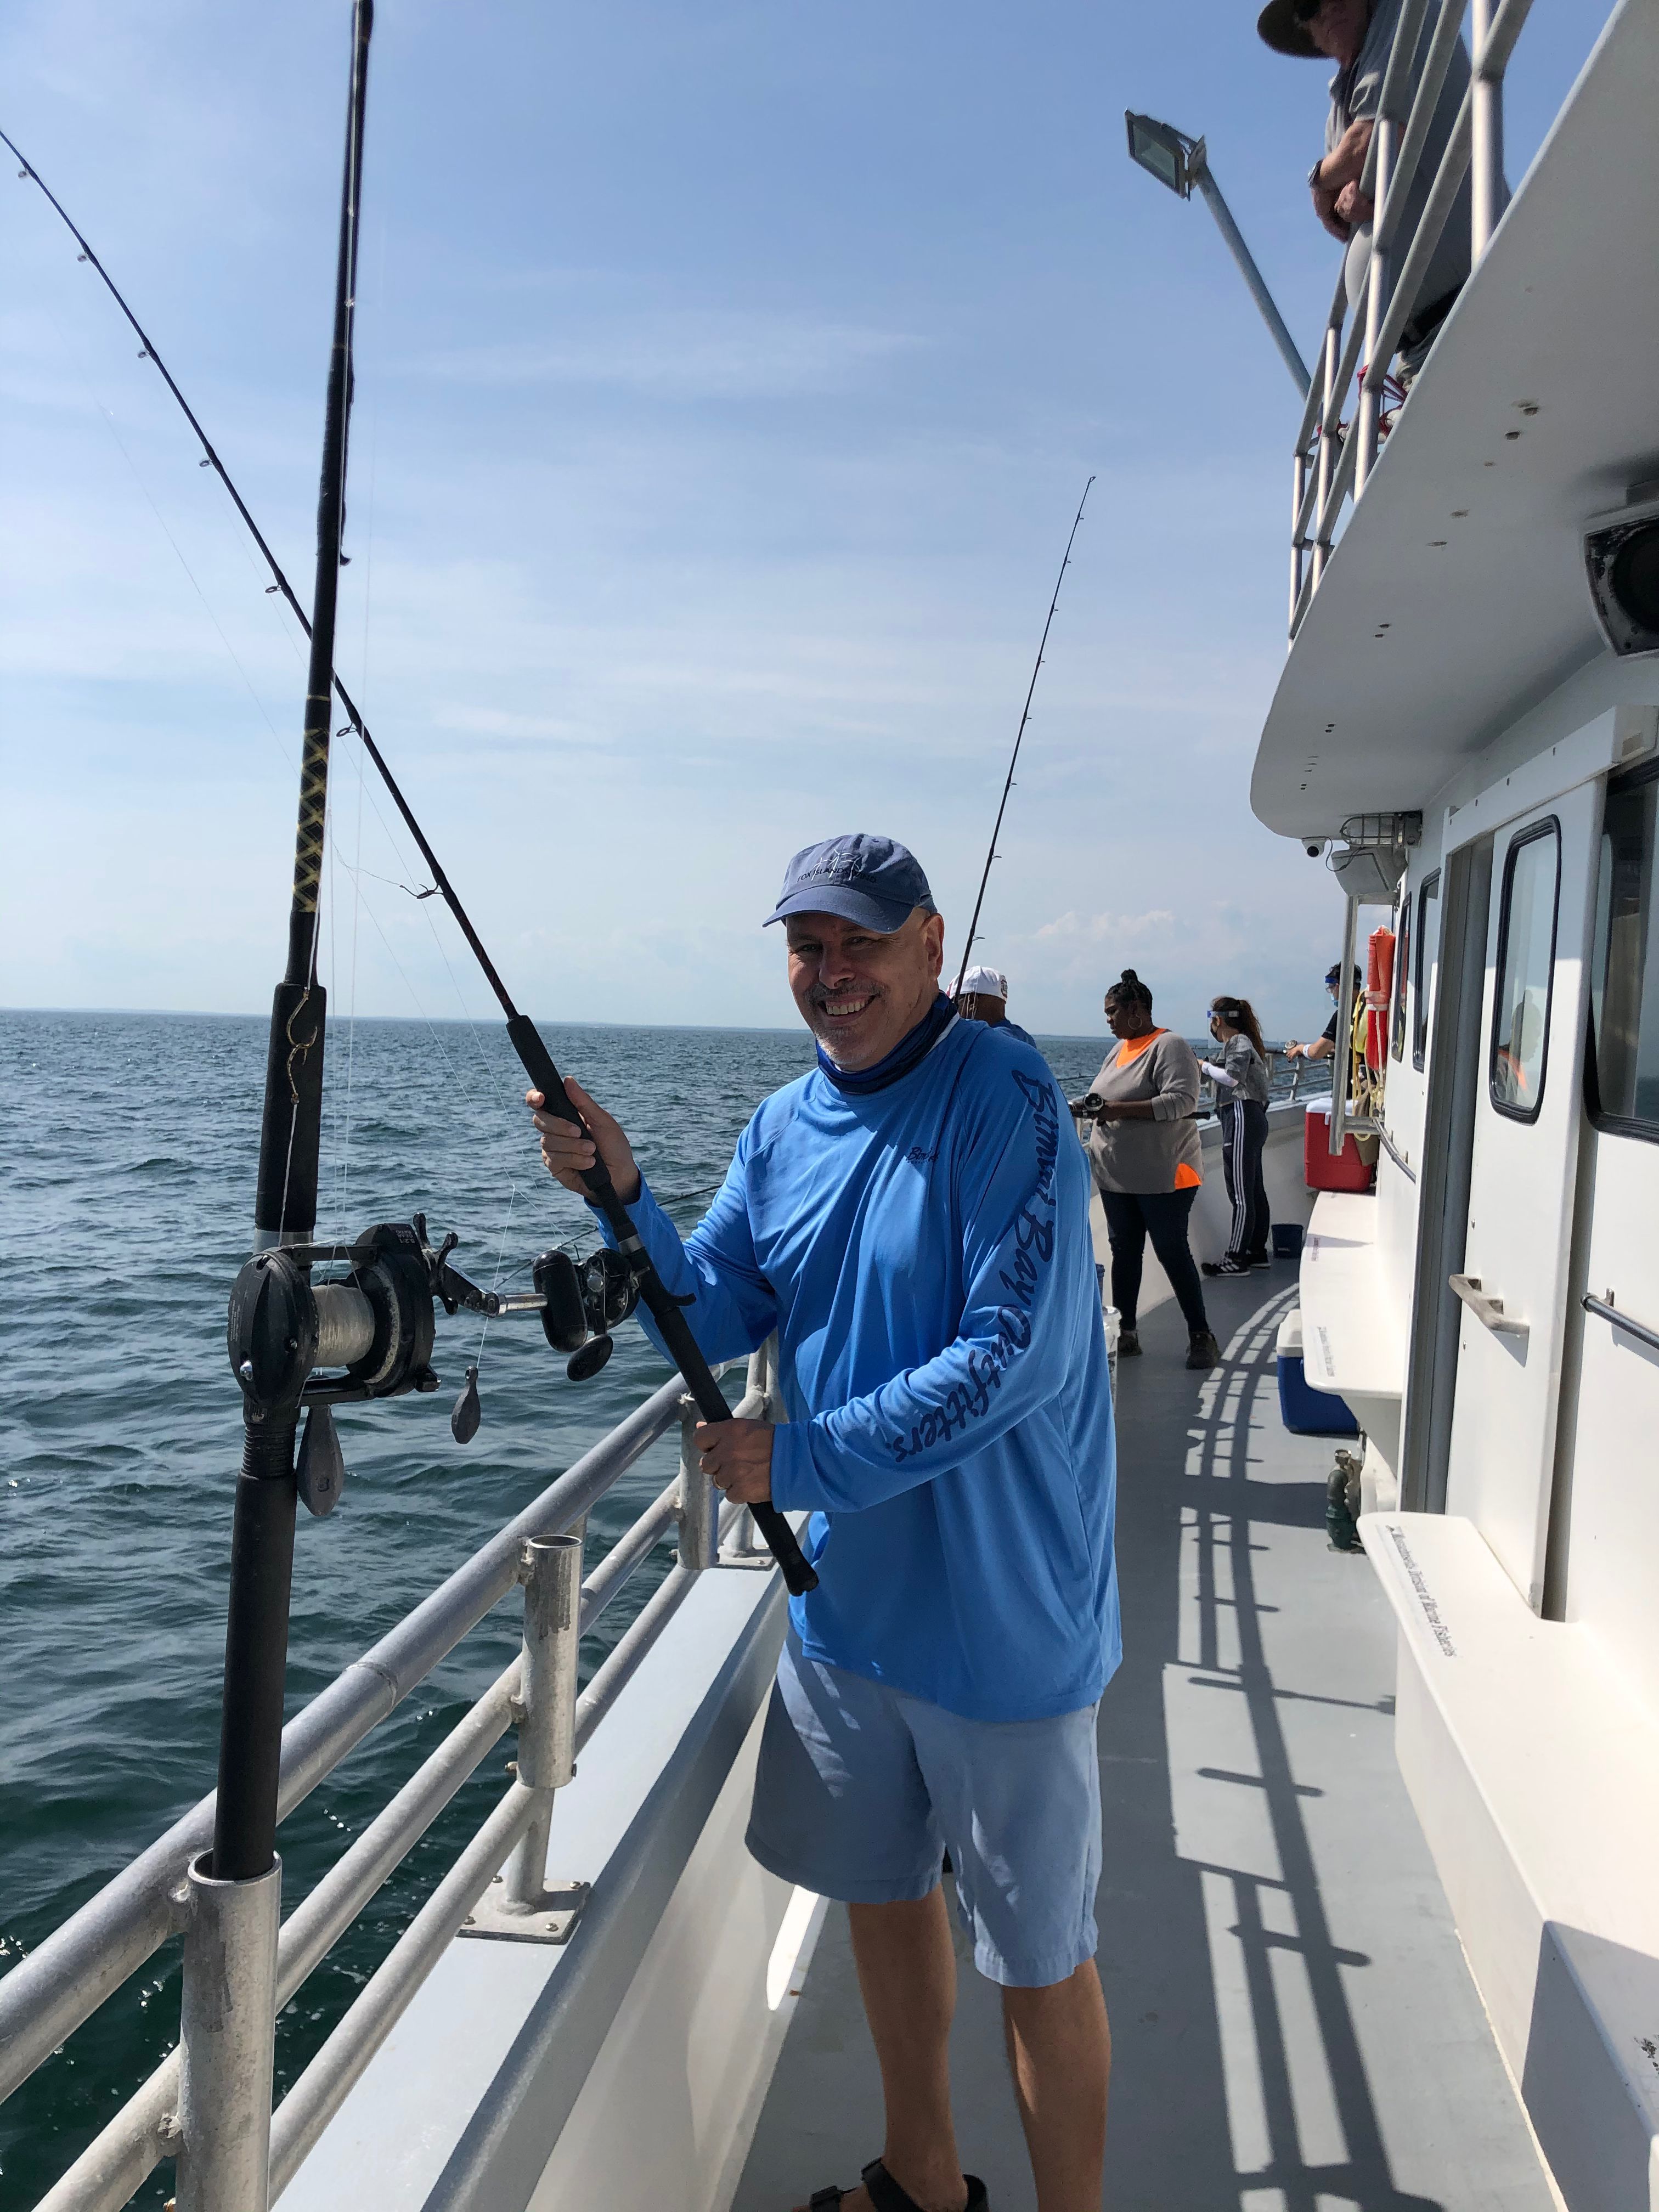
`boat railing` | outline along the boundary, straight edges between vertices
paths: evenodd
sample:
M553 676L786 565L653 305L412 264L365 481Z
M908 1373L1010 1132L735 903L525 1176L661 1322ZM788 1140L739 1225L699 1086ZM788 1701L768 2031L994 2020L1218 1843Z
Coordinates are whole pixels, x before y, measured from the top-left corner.
M165 2159L179 2161L178 2212L265 2203L264 2172L246 2173L250 2136L262 2158L269 2122L269 2199L279 2196L441 1955L502 1875L499 1913L542 1914L544 1940L559 1940L580 1900L542 1893L555 1793L704 1570L726 1560L765 1564L745 1509L719 1504L691 1442L697 1409L675 1374L288 1723L283 1735L278 1818L283 1820L519 1585L526 1592L522 1650L283 1922L272 1958L263 1917L237 1911L234 1899L252 1886L206 1878L215 1799L205 1797L0 1980L0 2100L9 2096L172 1936L185 1937L180 2042L39 2203L38 2212L115 2212ZM517 1777L271 2114L251 2108L252 2085L270 2081L275 2020L509 1728L518 1729ZM589 1510L677 1424L682 1435L679 1473L581 1580L582 1534ZM659 1543L672 1534L677 1561L578 1697L576 1646ZM778 1419L775 1340L750 1358L739 1417ZM264 2049L237 2049L231 2022L252 2008L223 2001L260 1987Z
M1351 314L1346 249L1294 450L1289 630L1294 640L1322 580L1346 502L1362 497L1387 430L1382 406L1389 369L1465 178L1472 169L1470 270L1484 256L1507 201L1503 152L1503 91L1507 64L1530 8L1528 0L1403 0L1359 188L1374 204L1372 237ZM1472 74L1455 124L1414 224L1403 220L1422 162L1431 124L1456 50L1468 10ZM1416 94L1409 97L1413 64L1431 5L1436 16ZM1354 420L1342 419L1358 378Z

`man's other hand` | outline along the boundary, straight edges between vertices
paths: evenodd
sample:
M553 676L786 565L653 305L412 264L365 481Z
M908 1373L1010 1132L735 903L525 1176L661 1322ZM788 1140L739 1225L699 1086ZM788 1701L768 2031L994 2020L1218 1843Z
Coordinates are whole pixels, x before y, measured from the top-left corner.
M541 1138L541 1153L545 1166L562 1186L581 1196L587 1194L582 1175L601 1158L623 1205L632 1205L640 1195L641 1177L628 1140L620 1125L573 1080L566 1079L566 1093L584 1119L585 1127L547 1111L542 1092L532 1090L525 1095Z
M694 1433L701 1468L724 1494L734 1503L747 1505L769 1502L774 1428L769 1423L744 1419L735 1419L722 1422L698 1424Z

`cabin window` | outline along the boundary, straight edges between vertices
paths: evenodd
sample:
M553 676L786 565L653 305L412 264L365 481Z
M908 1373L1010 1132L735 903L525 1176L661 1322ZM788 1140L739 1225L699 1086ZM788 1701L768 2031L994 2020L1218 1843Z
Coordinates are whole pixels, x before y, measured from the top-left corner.
M1398 933L1395 952L1393 981L1394 989L1390 1046L1391 1056L1397 1061L1403 1057L1407 1018L1407 992L1410 972L1410 953L1412 937L1412 900L1408 890L1401 898L1398 916Z
M1437 870L1422 884L1418 901L1413 984L1413 1063L1419 1072L1425 1066L1431 1004L1438 958L1438 908L1441 878Z
M1656 808L1659 801L1659 768L1608 790L1601 843L1591 976L1592 1059L1598 1118L1632 1126L1643 1133L1659 1136L1659 910L1654 896Z
M1523 1120L1534 1120L1540 1109L1545 1079L1559 890L1560 838L1559 824L1553 817L1517 837L1510 848L1504 867L1489 1081L1492 1102L1502 1113Z

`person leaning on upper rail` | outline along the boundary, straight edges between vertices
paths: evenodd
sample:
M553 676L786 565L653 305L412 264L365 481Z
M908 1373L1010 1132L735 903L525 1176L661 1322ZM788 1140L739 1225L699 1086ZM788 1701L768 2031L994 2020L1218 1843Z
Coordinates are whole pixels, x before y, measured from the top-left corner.
M1340 1016L1340 988L1341 968L1340 962L1332 965L1326 974L1325 985L1334 1002L1333 1012L1321 1036L1311 1042L1304 1043L1293 1040L1285 1042L1285 1060L1322 1060L1332 1057L1336 1050L1337 1027ZM1356 964L1353 970L1353 992L1355 1004L1363 997L1364 983L1360 969Z
M1005 975L986 965L976 965L965 969L956 999L957 1010L965 1018L976 1020L1005 1030L1007 1035L1028 1045L1035 1044L1028 1031L1007 1018L1008 982Z
M1110 1245L1112 1301L1121 1315L1119 1356L1139 1355L1138 1304L1148 1234L1188 1326L1188 1368L1207 1370L1219 1362L1219 1349L1207 1320L1201 1284L1188 1244L1188 1218L1203 1176L1196 1115L1200 1083L1197 1060L1186 1040L1153 1024L1152 992L1130 968L1105 992L1104 1011L1118 1045L1100 1069L1087 1096L1070 1110L1088 1126L1085 1140L1104 1212Z
M696 1428L701 1463L728 1499L813 1513L805 1546L819 1586L796 1600L763 1733L747 1846L763 1865L790 1883L847 1902L860 1982L884 2080L886 2143L859 2187L813 2197L857 2212L985 2212L984 2187L961 2172L951 2110L947 2058L956 1966L939 1869L947 1846L978 1969L1000 1985L1016 2090L1044 2212L1100 2206L1110 2038L1094 1958L1101 1838L1096 1708L1121 1653L1113 1534L1115 1475L1109 1382L1089 1226L1087 1171L1047 1062L1000 1025L962 1020L939 988L945 927L915 857L888 838L854 834L797 853L771 917L785 925L790 991L818 1047L816 1068L762 1103L744 1132L719 1197L684 1243L649 1191L622 1129L575 1082L567 1085L587 1128L537 1112L545 1164L573 1192L598 1154L710 1361L756 1349L775 1330L787 1425L738 1419Z
M1315 212L1328 233L1347 244L1346 289L1351 309L1362 302L1375 208L1373 199L1359 191L1402 0L1269 0L1258 18L1258 33L1274 52L1297 58L1334 59L1340 66L1330 82L1325 153L1308 174ZM1471 195L1467 174L1426 270L1399 344L1397 374L1407 386L1417 374L1470 270ZM1435 107L1401 222L1394 228L1393 273L1398 276L1454 128L1470 75L1468 54L1460 36ZM1438 9L1428 9L1407 82L1407 111L1423 76Z

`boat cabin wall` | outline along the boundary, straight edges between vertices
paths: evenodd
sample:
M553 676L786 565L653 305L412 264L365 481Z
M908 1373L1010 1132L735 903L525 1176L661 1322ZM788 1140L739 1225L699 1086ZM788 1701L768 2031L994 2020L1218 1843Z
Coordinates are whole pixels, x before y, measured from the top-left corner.
M1382 1279L1409 1315L1398 1474L1403 1505L1471 1519L1534 1612L1593 1626L1656 1716L1659 1707L1659 1516L1643 1511L1632 1490L1659 1421L1659 914L1656 910L1655 821L1659 811L1659 664L1605 655L1577 671L1462 767L1429 805L1401 888L1394 927L1407 942L1391 1014L1385 1117L1390 1146L1379 1161L1376 1231ZM1582 1303L1587 1292L1635 1329Z

